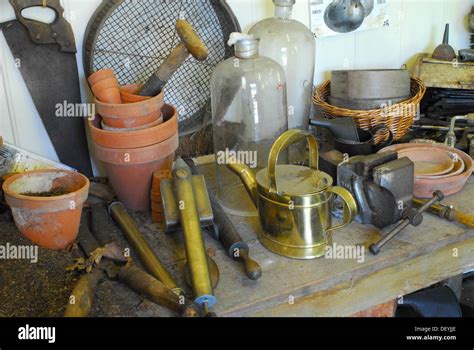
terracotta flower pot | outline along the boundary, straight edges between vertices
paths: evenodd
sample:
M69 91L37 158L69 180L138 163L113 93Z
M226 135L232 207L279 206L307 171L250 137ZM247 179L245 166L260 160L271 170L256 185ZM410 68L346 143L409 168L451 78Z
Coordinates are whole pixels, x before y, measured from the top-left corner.
M152 211L159 213L163 211L163 208L161 202L152 201L151 203L151 207Z
M91 85L91 89L96 98L97 99L105 103L122 104L120 92L118 88L118 84L115 78L107 78L100 81L93 85Z
M171 170L161 170L157 171L153 174L152 183L152 188L150 196L151 201L152 217L153 222L158 223L163 223L163 208L161 200L160 184L163 180L172 178L172 174Z
M134 103L116 104L105 103L99 100L96 100L96 111L103 119L105 124L111 127L118 128L132 128L142 126L150 123L159 118L164 102L164 97L163 92L158 95L144 101ZM141 85L134 85L134 88L127 86L123 87L131 91Z
M109 103L122 103L121 98L119 93L116 92L119 91L115 88L109 88L99 91L101 92L95 93L95 96L101 101L106 101Z
M98 116L93 120L89 121L89 125L94 143L102 147L111 148L122 149L144 147L161 142L169 138L178 132L178 115L176 110L172 105L165 104L161 110L163 118L163 123L151 128L136 131L120 132L109 131L101 129L101 122L102 118Z
M161 198L160 185L163 180L171 179L172 177L172 172L169 170L159 170L161 171L157 171L153 174L152 183L152 188L151 197L152 201L159 202L160 202Z
M22 234L36 244L49 249L61 250L67 248L76 240L78 232L83 205L87 198L90 184L86 177L78 173L61 170L42 170L22 173L9 178L4 182L3 187L6 202L10 205L16 225Z
M402 144L398 144L387 147L378 152L397 151L418 148L432 148L434 153L440 150L448 151L457 154L458 158L463 160L465 164L464 171L461 172L448 177L444 176L438 177L425 178L415 177L414 196L420 198L431 198L436 190L440 190L447 196L457 193L463 189L474 170L474 164L472 158L467 154L457 149L438 144L428 144L406 143Z
M158 170L171 170L173 164L175 153L179 145L179 138L177 129L174 134L169 138L159 143L146 147L127 149L116 149L103 147L95 144L95 153L98 159L102 161L105 170L112 186L120 201L129 209L140 211L148 211L150 208L150 195L153 173Z
M163 223L164 219L163 217L163 213L161 212L152 211L152 219L153 223Z
M136 129L157 122L161 117L161 112L157 111L150 114L144 115L131 115L127 118L105 117L102 116L103 123L109 127L119 129L129 129L127 130Z
M152 189L150 200L151 198L151 202L160 203L161 199L161 193L159 192L154 192Z
M109 78L114 78L116 81L116 77L114 71L111 69L102 69L90 75L88 79L90 86L94 85L100 81ZM118 86L118 81L117 84Z
M142 85L138 84L135 84L131 85L123 86L119 88L123 104L124 103L131 103L140 102L151 99L151 96L141 96L136 94L141 87Z
M102 119L101 125L102 129L107 131L116 132L124 132L137 131L147 129L158 125L163 123L163 118L161 115L160 118L149 124L133 128L115 128L107 126Z

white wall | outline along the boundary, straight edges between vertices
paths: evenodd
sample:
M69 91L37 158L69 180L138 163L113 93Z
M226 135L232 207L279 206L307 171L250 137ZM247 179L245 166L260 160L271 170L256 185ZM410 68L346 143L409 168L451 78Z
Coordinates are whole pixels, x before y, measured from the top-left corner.
M388 0L391 25L387 28L317 39L317 60L315 78L316 85L328 78L331 70L344 68L351 69L374 68L397 68L405 64L411 66L415 55L420 52L431 52L441 41L445 23L451 23L451 44L456 50L469 47L467 20L474 0ZM58 160L49 141L19 72L16 68L4 38L0 34L0 134L7 141L51 159ZM78 49L82 50L82 40L88 20L101 0L62 0L66 18L70 21L74 29ZM272 0L228 0L244 30L248 30L256 21L273 15ZM309 25L309 0L296 0L294 18ZM7 0L0 0L0 21L14 19L14 13ZM83 98L89 97L85 79L82 79ZM80 72L83 76L82 61L82 51L77 55Z

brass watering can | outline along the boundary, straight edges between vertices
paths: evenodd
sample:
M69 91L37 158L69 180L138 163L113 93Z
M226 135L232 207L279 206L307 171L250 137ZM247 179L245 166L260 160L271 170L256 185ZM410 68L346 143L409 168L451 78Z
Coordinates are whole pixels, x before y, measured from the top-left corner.
M259 212L260 222L263 230L258 235L259 241L268 249L273 252L287 257L299 259L313 259L324 255L326 246L332 245L332 232L345 226L352 222L357 213L357 205L352 195L344 188L332 186L332 178L327 174L318 170L318 143L312 134L296 129L292 129L281 135L273 145L269 155L268 168L260 170L255 176L247 166L240 163L232 162L227 166L240 177ZM279 154L293 144L300 142L306 138L309 145L310 167L291 165L277 165ZM343 224L336 226L332 225L331 209L337 195L344 202L344 211Z

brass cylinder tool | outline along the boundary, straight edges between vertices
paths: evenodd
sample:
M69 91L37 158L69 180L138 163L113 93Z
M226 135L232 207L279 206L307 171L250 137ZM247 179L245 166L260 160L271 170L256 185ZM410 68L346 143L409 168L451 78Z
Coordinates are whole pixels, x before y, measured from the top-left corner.
M185 248L190 274L195 301L207 309L215 305L217 300L213 293L212 285L205 246L201 226L201 222L193 188L192 174L190 169L180 157L176 162L173 172L174 189L177 202L181 228L183 232ZM159 185L166 185L166 181Z
M184 20L178 20L176 23L176 29L181 41L173 50L158 69L149 79L143 87L139 94L142 96L155 96L161 92L163 88L171 77L181 66L191 54L197 61L203 61L207 59L208 55L208 50L204 43L189 23Z
M434 204L429 207L427 211L451 222L456 222L465 226L472 229L474 228L474 215L467 214L456 210L454 206L445 205L441 203L437 203L439 204ZM414 206L418 208L425 205L426 201L419 199L414 199L413 202Z
M123 204L119 202L115 202L109 205L109 213L121 229L129 242L138 255L146 270L155 277L165 284L165 286L174 291L178 295L182 294L182 290L178 286L174 279L156 255L148 243L145 239L134 221L127 212Z
M226 249L228 256L234 260L241 262L244 268L244 271L247 277L253 280L258 280L262 275L262 270L259 264L250 258L248 245L243 240L226 214L224 210L207 184L208 193L214 216L214 230L208 230L213 238L220 241ZM186 162L189 166L194 174L199 174L199 170L191 159L187 159Z
M427 211L433 204L444 199L444 194L439 190L434 193L432 198L421 206L416 210L413 208L407 208L404 213L404 219L398 222L394 228L385 236L381 240L374 244L369 247L369 251L374 255L378 254L383 246L410 225L417 227L422 224L423 220L423 213Z

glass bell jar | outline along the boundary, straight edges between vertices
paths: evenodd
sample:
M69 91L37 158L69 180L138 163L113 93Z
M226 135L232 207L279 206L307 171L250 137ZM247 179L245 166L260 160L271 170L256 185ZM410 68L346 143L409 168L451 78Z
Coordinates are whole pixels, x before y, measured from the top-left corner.
M289 122L289 129L296 128L307 130L311 111L313 83L315 66L315 37L308 27L302 23L291 18L295 0L273 0L275 7L275 17L260 21L252 27L249 33L260 39L259 51L261 55L273 59L283 67L287 78L287 98ZM302 161L306 153L305 145L303 142L294 156L292 151L292 161Z
M267 166L269 152L274 141L284 132L288 129L288 121L286 95L286 78L282 67L272 59L259 55L259 41L253 36L234 32L229 38L229 45L234 46L235 56L223 61L215 68L211 80L211 91L214 143L217 172L217 198L227 213L239 216L256 216L257 212L239 177L227 168L228 161L238 161L246 164L255 172Z

